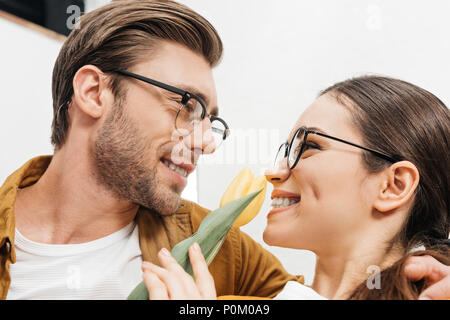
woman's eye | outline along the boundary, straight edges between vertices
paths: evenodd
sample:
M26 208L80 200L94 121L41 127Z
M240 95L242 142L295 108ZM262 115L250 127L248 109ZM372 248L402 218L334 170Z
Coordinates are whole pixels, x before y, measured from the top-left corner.
M310 143L306 143L303 149L302 158L306 158L310 156L311 155L313 155L308 152L310 150L319 150L321 149L320 146Z
M319 150L321 149L320 146L317 145L312 143L306 143L305 148L304 146L304 151L311 149L315 149Z

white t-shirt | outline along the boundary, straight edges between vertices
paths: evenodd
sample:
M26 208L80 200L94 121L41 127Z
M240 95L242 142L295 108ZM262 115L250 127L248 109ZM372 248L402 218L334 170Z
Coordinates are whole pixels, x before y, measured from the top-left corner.
M138 229L137 224L133 222L120 230L105 237L87 243L60 245L38 243L27 239L16 229L15 235L16 263L10 265L11 285L8 292L7 299L68 299L126 299L131 292L142 280L141 266L142 262L142 256L139 244Z
M288 281L282 291L278 295L274 297L274 300L326 300L328 299L322 296L312 289L295 281Z

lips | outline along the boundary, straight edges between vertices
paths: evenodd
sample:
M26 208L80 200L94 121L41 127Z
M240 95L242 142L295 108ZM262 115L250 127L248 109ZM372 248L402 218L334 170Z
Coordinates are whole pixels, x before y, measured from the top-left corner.
M187 184L187 178L192 171L194 171L195 168L196 167L190 164L182 163L176 164L166 158L161 158L159 166L161 171L161 173L164 177L163 179L170 184L177 184L179 192L185 188Z
M269 213L267 217L268 217L273 214L276 213L287 210L295 206L300 202L301 196L298 194L296 194L282 190L277 189L273 191L271 195L272 203L272 209Z
M296 200L300 201L301 198L300 194L296 194L282 190L278 189L274 189L271 195L271 199L278 198L286 198L292 200Z
M174 171L178 173L184 177L186 177L195 170L195 166L191 164L185 163L178 163L178 161L175 161L176 163L167 158L162 158L161 161L165 165Z

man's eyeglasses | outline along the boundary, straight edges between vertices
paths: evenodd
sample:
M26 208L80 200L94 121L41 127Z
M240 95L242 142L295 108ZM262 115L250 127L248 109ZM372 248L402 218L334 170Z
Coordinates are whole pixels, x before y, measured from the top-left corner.
M323 133L312 130L308 130L304 125L297 130L292 139L290 143L283 143L279 148L275 160L275 165L285 158L287 158L287 165L291 170L294 169L298 162L299 162L304 151L310 148L321 149L316 145L312 144L307 141L308 134L314 134L350 145L364 150L370 152L379 157L387 161L394 163L400 160L383 153L366 147L364 147L356 144L342 139L327 135Z
M215 148L218 148L223 141L230 135L230 131L226 122L222 118L207 114L206 105L202 98L192 93L158 81L124 70L116 70L115 72L122 75L134 78L141 81L148 83L181 96L181 106L179 109L175 118L175 127L179 133L183 136L190 134L206 117L210 118L212 135L214 136L215 144Z

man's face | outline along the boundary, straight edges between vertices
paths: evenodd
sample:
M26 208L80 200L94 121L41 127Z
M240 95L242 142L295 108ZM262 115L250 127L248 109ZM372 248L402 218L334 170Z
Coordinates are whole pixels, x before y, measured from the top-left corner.
M117 99L115 104L108 114L98 134L93 150L97 180L108 188L120 199L126 199L154 210L163 215L174 214L181 202L180 195L187 183L187 176L196 168L191 159L197 159L203 148L207 153L207 144L211 142L207 138L199 141L196 129L196 143L191 143L194 133L180 141L175 128L175 118L180 107L181 96L144 82L127 77L122 77L121 82L126 93L124 99ZM217 95L210 65L204 57L183 46L169 42L161 42L160 48L152 55L152 59L133 66L129 71L165 83L201 96L205 100L208 113L217 108ZM202 123L201 129L206 131L211 127L207 117ZM180 143L183 147L182 153L173 151L180 149Z

